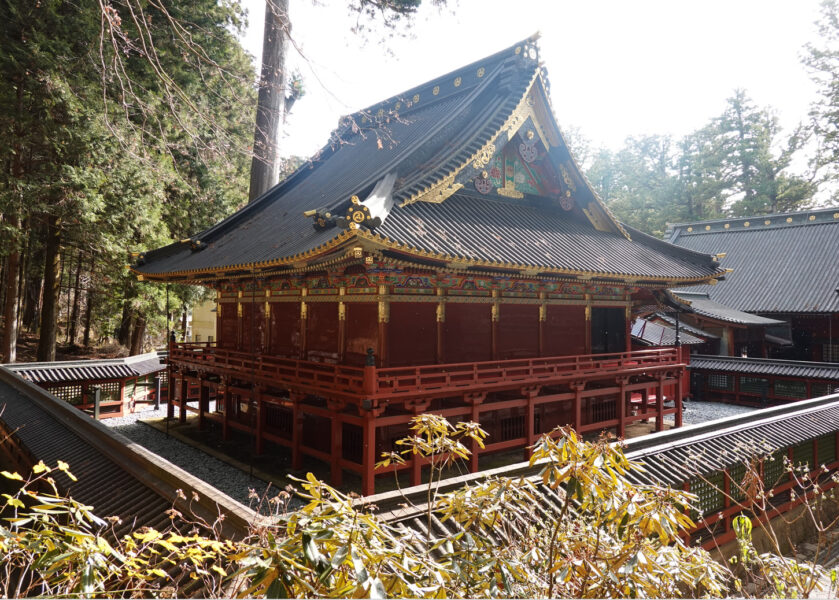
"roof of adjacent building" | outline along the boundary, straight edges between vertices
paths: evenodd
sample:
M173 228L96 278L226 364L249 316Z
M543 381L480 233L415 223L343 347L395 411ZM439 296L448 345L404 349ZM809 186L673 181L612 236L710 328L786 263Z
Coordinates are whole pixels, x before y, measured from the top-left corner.
M288 178L219 224L190 238L142 255L133 270L147 279L204 281L254 270L273 271L299 267L360 245L366 250L451 268L518 269L527 272L677 285L708 281L723 274L713 257L669 244L619 224L594 192L569 151L550 108L547 74L539 62L534 38L527 40L343 119L326 147ZM524 162L528 155L530 172L543 172L539 194L523 194L504 170L500 184L487 187L489 165L505 149ZM353 208L353 196L364 205L388 181L392 182L385 204L392 206L379 226L341 221L339 226L313 227L321 215L329 225Z
M839 381L839 363L830 363L771 359L702 355L692 355L691 360L691 370L726 371L759 375L799 377L803 378Z
M694 288L708 293L711 299L743 311L765 313L814 313L839 312L839 208L830 208L791 213L698 222L673 225L667 236L668 241L688 249L713 254L726 253L720 261L723 267L734 270L719 285Z
M676 328L668 325L638 318L633 322L631 330L631 335L635 341L648 346L676 346ZM696 345L704 343L706 341L682 330L681 324L679 330L679 342L683 345Z
M782 324L784 321L768 318L738 310L710 299L708 292L677 290L673 290L672 294L689 305L692 312L702 317L737 325L752 326L769 326Z
M719 336L701 329L685 323L680 320L679 323L679 328L705 340L714 340L719 339ZM661 312L657 312L647 318L654 321L660 320L675 326L676 320L673 316Z
M82 381L123 379L143 376L163 370L166 366L157 352L143 354L124 358L32 363L19 363L4 365L9 369L29 381L40 384L47 383L69 383Z

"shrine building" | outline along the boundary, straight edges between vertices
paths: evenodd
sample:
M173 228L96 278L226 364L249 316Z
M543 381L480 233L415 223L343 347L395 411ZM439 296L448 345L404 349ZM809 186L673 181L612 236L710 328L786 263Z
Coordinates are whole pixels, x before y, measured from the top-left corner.
M593 191L569 151L550 106L548 78L532 38L342 119L326 147L288 178L213 228L141 256L132 269L145 281L199 284L217 291L217 339L212 342L170 344L171 412L197 412L200 425L215 419L226 438L235 429L253 434L258 454L267 441L289 448L293 468L300 468L304 454L330 464L332 484L340 484L346 471L359 475L363 494L374 492L376 460L406 434L410 418L425 411L479 423L490 433L485 450L475 449L469 466L476 471L481 454L525 448L558 425L572 424L582 434L611 429L621 437L631 422L652 418L659 430L669 414L681 425L681 402L686 354L678 347L632 350L630 332L634 306L655 304L668 288L714 283L726 273L712 256L672 245L620 224ZM388 469L407 469L411 484L421 482L423 463L415 459Z

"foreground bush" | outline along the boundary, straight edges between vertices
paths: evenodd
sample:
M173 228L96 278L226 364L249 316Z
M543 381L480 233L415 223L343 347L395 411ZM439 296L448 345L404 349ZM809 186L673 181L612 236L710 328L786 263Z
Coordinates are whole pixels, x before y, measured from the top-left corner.
M721 597L740 587L735 577L700 548L687 546L680 535L692 527L689 494L660 487L634 485L625 476L633 467L617 444L584 442L569 428L543 438L534 446L532 462L542 461L540 493L537 497L535 484L524 479L491 478L443 495L435 492L443 468L469 455L465 442L481 443L485 434L474 424L451 425L439 416L423 415L415 420L412 435L401 442L403 451L384 458L386 463L414 453L428 458L432 467L423 532L380 521L373 509L309 476L296 492L308 502L301 511L286 512L287 492L268 500L276 511L271 526L254 525L247 540L220 540L209 523L190 523L174 510L169 531L141 529L118 540L113 533L114 520L101 520L88 508L58 493L47 466L39 464L26 482L18 474L2 472L8 478L22 481L19 493L5 496L5 519L0 528L0 596L167 597L197 595L210 597ZM540 504L547 493L553 500L549 507ZM782 572L773 581L787 581ZM780 586L786 596L792 588Z

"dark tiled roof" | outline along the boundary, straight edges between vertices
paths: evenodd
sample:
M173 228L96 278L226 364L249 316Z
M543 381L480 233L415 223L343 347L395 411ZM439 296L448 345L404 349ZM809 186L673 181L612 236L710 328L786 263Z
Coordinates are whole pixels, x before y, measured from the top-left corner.
M680 320L679 325L680 328L694 335L708 340L719 339L719 336L701 329L685 323ZM667 314L657 312L649 319L656 319L664 321L669 324L675 326L676 322L675 318Z
M518 265L597 275L692 281L710 278L721 272L710 256L679 248L617 224L584 180L560 136L544 158L556 172L567 168L576 182L575 205L568 213L552 208L553 200L516 199L488 196L449 195L458 186L471 186L472 178L481 171L479 153L499 151L531 116L519 114L527 99L547 103L546 78L530 39L346 118L328 146L286 180L218 225L185 241L145 254L134 269L153 278L165 275L200 280L204 273L254 268L281 268L288 263L299 263L360 237L405 252L443 254L488 266ZM303 215L303 211L319 209L342 215L353 194L362 199L389 174L395 174L392 211L375 231L332 228L315 232L312 219ZM542 115L543 126L558 132L551 115ZM429 198L417 199L438 189L445 189L443 196Z
M694 355L691 359L691 369L697 370L720 371L727 371L760 375L786 376L839 381L839 363L830 363L752 358L701 355Z
M420 202L394 210L376 233L419 250L490 263L508 263L625 276L688 278L714 272L714 268L707 263L707 257L698 254L664 253L642 241L631 241L615 233L598 231L560 209L548 206L546 202L511 202L457 193L441 204ZM704 257L706 266L701 265Z
M767 318L737 310L710 299L708 293L682 290L673 290L672 294L690 303L691 310L698 315L725 322L743 325L768 326L782 324L783 321Z
M633 442L627 444L627 458L641 463L646 472L633 472L631 477L640 482L648 480L677 486L695 476L709 474L749 460L755 456L766 456L780 449L786 448L835 432L839 411L839 395L805 402L783 407L753 411L745 415L721 419L675 430L681 432L681 436L655 434L636 439L647 448L633 452ZM652 446L659 440L661 445Z
M142 376L165 369L166 365L161 360L157 352L125 358L98 360L65 361L36 363L20 363L5 365L9 370L34 383L68 383L77 381L122 379Z
M708 293L713 300L744 311L766 313L839 312L839 209L832 208L804 212L674 225L667 240L683 247L710 254L725 253L720 265L733 270L719 285L695 288Z
M676 342L676 329L672 327L643 319L637 319L632 323L631 335L637 341L643 344L651 346L674 346ZM705 341L684 331L680 324L679 339L681 345L694 345L701 344Z

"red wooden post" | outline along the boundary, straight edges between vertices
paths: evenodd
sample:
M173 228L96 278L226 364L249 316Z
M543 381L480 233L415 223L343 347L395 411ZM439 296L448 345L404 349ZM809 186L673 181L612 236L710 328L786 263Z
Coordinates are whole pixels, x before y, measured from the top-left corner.
M664 428L663 414L664 406L664 383L665 375L661 373L658 377L658 384L656 390L656 408L657 412L656 421L656 431L662 431Z
M300 405L304 395L294 392L289 392L289 398L292 403L292 469L297 470L301 469L302 465L302 457L300 448L302 439L303 417Z
M346 404L342 401L329 399L327 402L327 407L331 414L330 425L331 441L330 464L330 474L331 484L336 487L340 487L343 483L343 472L341 462L343 458L343 420L341 414Z
M230 438L230 428L231 408L231 404L230 400L231 396L229 386L229 379L223 377L219 380L222 387L221 403L222 401L223 415L222 439L227 442Z
M445 316L445 305L442 301L437 304L436 315L436 363L444 363L444 338Z
M463 398L464 404L471 405L471 420L476 423L480 423L480 406L486 397L486 393L477 392L464 394ZM473 439L470 443L470 472L474 473L478 471L479 467L479 446Z
M526 416L525 422L526 428L526 447L524 451L524 459L529 460L532 453L532 447L536 441L537 434L535 431L535 398L539 395L540 387L532 387L530 388L525 388L522 392L527 399Z
M378 391L378 385L376 367L376 357L372 348L368 348L365 363L363 370L362 383L363 393L367 395L375 395Z
M626 390L626 386L629 380L625 377L621 377L616 379L620 386L620 395L619 395L617 416L618 420L617 429L617 434L618 438L625 438L625 428L627 419L626 412L627 405Z
M411 486L420 485L422 482L421 474L422 470L422 462L421 457L417 454L413 454L411 461ZM419 415L427 411L431 404L431 400L427 399L421 399L419 400L410 400L405 403L405 408L411 410L414 416Z
M572 382L570 385L571 389L575 391L574 406L574 427L578 434L582 426L582 393L585 388L585 381L581 382Z
M681 372L677 377L676 384L675 405L676 409L675 418L675 427L677 428L682 427L683 423L683 405L682 407L683 391Z
M264 426L265 416L264 403L262 395L262 389L258 386L253 389L256 413L255 426L255 453L258 455L262 455L264 450Z
M203 430L205 427L205 413L206 407L209 401L209 389L205 384L204 380L200 377L198 378L199 394L198 402L199 406L198 423L199 430Z
M176 377L175 372L170 363L168 368L167 397L167 419L174 419L174 411L175 399L180 392L180 378Z
M180 401L179 410L179 423L184 424L186 423L186 416L187 418L186 410L188 394L189 383L187 378L184 374L181 379L181 385L179 403Z
M362 494L366 496L371 495L375 493L375 475L376 427L375 415L379 411L369 410L364 411L363 436L363 445L362 464L363 468L362 479Z

